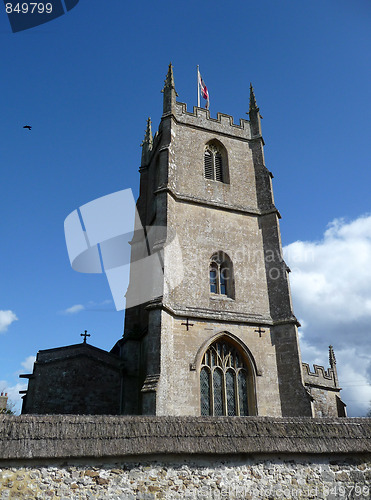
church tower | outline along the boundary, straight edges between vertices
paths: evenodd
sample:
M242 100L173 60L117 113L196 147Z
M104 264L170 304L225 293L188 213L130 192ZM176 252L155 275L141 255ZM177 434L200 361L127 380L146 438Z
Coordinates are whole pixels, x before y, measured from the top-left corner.
M283 260L279 225L280 214L274 204L271 173L265 166L261 128L261 118L252 86L250 90L249 121L242 119L236 125L231 116L219 113L212 119L208 110L197 107L190 113L184 103L177 102L173 71L170 63L163 90L163 113L158 130L153 138L150 118L142 145L142 158L140 170L140 192L137 208L143 230L137 230L131 243L132 265L127 301L124 335L112 351L122 356L124 369L122 405L124 414L184 415L194 416L209 415L312 416L311 399L304 385L297 330L298 322L293 313L288 278L289 269ZM142 259L149 255L153 257L154 268L148 273L137 273ZM136 301L138 284L149 293L143 304Z

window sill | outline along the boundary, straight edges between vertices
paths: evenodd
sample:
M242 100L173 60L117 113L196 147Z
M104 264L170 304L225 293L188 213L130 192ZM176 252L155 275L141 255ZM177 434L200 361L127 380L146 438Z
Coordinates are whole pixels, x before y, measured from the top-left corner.
M210 296L210 300L221 301L233 302L236 300L232 298L225 295L219 294L212 294L211 292Z
M214 179L212 179L204 177L205 180L211 183L217 183L218 185L222 185L228 187L230 187L230 182L225 181L221 181Z

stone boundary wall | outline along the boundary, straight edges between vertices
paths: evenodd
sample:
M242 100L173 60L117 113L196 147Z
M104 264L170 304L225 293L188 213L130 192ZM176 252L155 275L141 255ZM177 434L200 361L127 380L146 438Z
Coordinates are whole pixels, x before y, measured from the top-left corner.
M0 500L11 499L93 500L218 499L239 499L275 500L280 498L321 499L369 499L371 484L371 419L352 418L332 419L247 417L236 418L177 417L73 416L69 415L39 416L0 416Z
M94 460L77 462L72 460L34 465L15 464L6 466L0 463L0 499L73 500L153 500L161 499L198 500L231 500L324 499L329 500L348 499L369 500L371 485L371 458L347 458L324 455L320 457L311 455L305 457L297 455L277 456L193 456L187 455L173 456L157 456L135 457L115 462L101 462Z

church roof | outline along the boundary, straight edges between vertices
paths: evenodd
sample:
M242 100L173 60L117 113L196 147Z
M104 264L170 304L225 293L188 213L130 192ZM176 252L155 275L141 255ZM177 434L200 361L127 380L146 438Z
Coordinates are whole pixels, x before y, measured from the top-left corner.
M120 366L121 360L118 356L109 352L84 342L81 343L38 351L35 365L46 364L64 361L68 359L72 359L78 357L87 357L96 359L96 360L106 364L113 365L118 368ZM19 378L31 378L33 374L22 374Z

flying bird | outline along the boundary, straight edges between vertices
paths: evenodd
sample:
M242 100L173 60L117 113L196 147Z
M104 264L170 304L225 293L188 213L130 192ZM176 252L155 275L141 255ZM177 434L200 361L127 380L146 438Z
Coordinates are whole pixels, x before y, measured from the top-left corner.
M32 126L27 125L22 128L26 129L31 130Z

